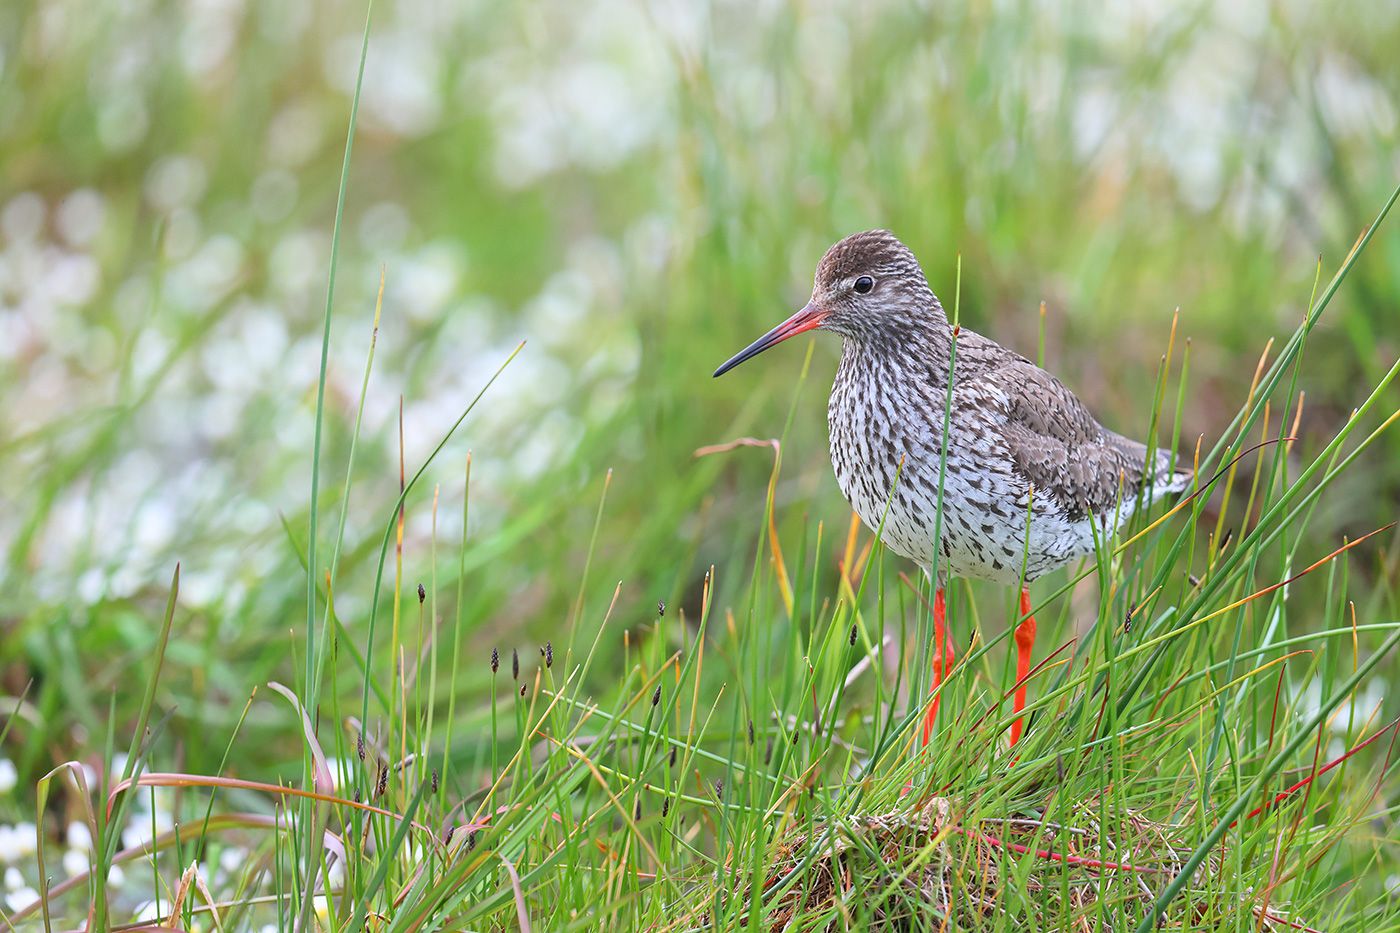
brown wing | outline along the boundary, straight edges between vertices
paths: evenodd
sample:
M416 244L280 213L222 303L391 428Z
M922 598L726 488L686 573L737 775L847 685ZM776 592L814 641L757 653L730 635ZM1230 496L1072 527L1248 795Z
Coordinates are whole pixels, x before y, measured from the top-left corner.
M1007 399L1003 436L1014 464L1037 489L1061 504L1075 521L1113 508L1117 502L1136 498L1143 481L1147 453L1145 445L1125 438L1101 426L1079 399L1055 377L1026 360L1016 357L985 373L983 378L993 380Z

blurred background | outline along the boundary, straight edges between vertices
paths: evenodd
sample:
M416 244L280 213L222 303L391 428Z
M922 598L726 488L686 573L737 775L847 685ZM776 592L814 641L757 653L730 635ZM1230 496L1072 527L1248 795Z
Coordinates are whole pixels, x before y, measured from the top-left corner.
M1400 177L1400 5L1393 2L1093 3L576 2L562 5L398 0L375 5L336 275L322 472L322 555L334 531L381 276L384 305L354 474L335 608L351 633L362 633L379 544L399 487L399 436L411 475L518 341L527 342L407 501L403 588L427 582L440 618L454 613L465 461L473 453L461 646L467 679L485 680L489 649L564 639L575 599L595 618L623 580L615 616L628 626L651 619L658 599L694 613L705 568L716 564L723 603L748 579L772 458L760 449L695 459L695 448L745 435L776 437L796 400L777 500L783 522L825 521L832 561L849 521L826 460L825 403L839 341L818 335L810 380L797 392L804 340L714 382L712 368L805 301L814 265L828 243L855 230L886 225L912 246L950 309L960 256L963 323L1035 357L1044 316L1045 361L1114 429L1144 436L1174 313L1191 350L1181 413L1183 445L1216 439L1244 398L1264 343L1293 331L1308 304L1320 260L1325 283ZM175 711L166 729L188 770L212 770L253 685L298 676L316 383L334 214L365 13L362 4L268 0L11 0L0 8L0 689L28 703L5 745L22 782L68 758L97 753L114 695L120 723L139 701L174 561L182 561L181 606L158 702ZM1400 354L1400 237L1392 223L1358 264L1307 347L1300 446L1314 454ZM1400 437L1328 494L1310 528L1317 555L1396 516L1400 499ZM299 766L300 742L281 709L261 702L250 711L239 773ZM1357 585L1381 585L1393 535L1354 563ZM606 498L588 578L583 572L605 482ZM1165 417L1175 417L1176 369Z

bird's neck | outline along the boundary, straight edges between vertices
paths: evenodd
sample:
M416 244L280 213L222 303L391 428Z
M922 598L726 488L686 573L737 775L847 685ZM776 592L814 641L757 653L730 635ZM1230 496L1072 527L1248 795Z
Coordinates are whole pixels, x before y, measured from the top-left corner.
M944 389L948 385L951 368L951 329L940 313L937 320L912 321L903 326L883 328L875 333L845 336L840 367L847 372L882 373L881 381L894 388L897 383L914 380L923 385Z

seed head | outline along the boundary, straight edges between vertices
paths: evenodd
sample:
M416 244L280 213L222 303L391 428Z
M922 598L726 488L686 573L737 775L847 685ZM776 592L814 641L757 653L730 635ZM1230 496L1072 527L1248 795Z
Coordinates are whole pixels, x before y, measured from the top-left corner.
M753 721L750 719L747 724L747 736L749 745L752 746L755 741L755 731Z
M518 680L519 678L520 666L518 650L512 648L512 678Z
M654 708L658 705L661 697L661 685L658 684L652 696L651 704Z
M417 590L418 598L421 606L426 598L426 591L423 583L418 583Z
M660 600L662 601L658 601L658 606L657 610L658 614L658 617L664 617L666 609L666 605L664 600Z
M430 793L435 795L439 789L439 775L437 770L434 768L431 774Z
M520 695L522 698L526 696L527 688L526 684L522 683L520 686Z
M547 640L544 647L543 652L546 668L552 667L553 655L552 643Z
M490 664L492 673L495 674L499 668L499 654L498 649L493 647L491 654L491 660Z
M642 805L640 799L638 799L635 804L634 811L634 821L640 821L642 814Z
M673 745L670 750L669 763L670 767L674 768L676 766L677 758L677 747Z
M661 814L663 819L667 816L669 811L670 805L670 800L669 796L663 799L662 813Z
M387 765L381 764L376 785L375 797L379 797L384 795L387 789L389 774L389 770Z
M363 763L366 759L365 743L363 735L358 735L356 742L356 751L358 759Z
M856 644L858 632L857 625L852 623L849 636L849 643L852 647Z

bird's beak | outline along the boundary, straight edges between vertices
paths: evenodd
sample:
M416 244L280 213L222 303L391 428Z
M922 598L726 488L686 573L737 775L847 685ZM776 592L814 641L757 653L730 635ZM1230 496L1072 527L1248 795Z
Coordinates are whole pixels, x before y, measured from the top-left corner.
M816 306L812 301L807 305L724 363L713 373L714 377L718 377L747 360L791 337L821 326L826 317L826 312Z

